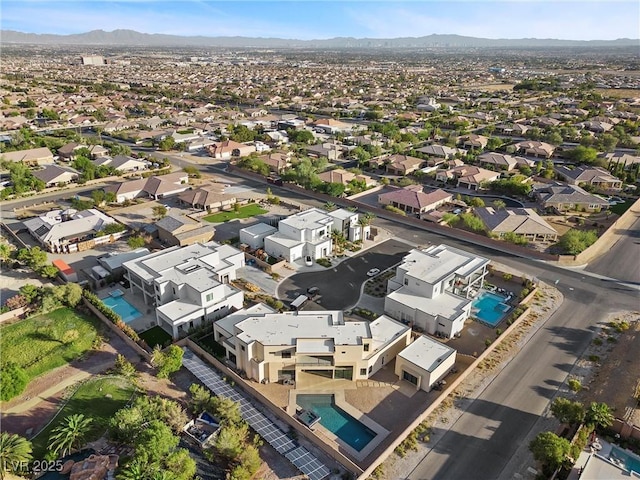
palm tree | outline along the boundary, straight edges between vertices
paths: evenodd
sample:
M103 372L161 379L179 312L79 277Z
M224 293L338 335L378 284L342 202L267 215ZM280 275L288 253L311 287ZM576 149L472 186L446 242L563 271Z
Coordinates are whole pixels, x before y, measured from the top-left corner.
M49 439L49 450L55 454L64 456L71 452L74 447L78 450L82 446L84 439L90 428L92 422L92 418L87 418L82 414L76 414L66 417L60 425L53 429L52 434Z
M148 473L149 466L147 462L139 458L136 458L123 469L117 477L117 480L146 480L149 478Z
M10 472L15 473L22 471L21 467L26 465L32 457L32 446L30 441L16 434L10 434L3 431L0 435L0 480L4 480L6 473Z
M330 212L331 211L332 211L336 208L336 204L332 202L327 202L323 205L323 209Z
M612 425L614 420L614 415L613 415L610 407L605 403L592 402L586 412L585 419L586 423L594 425L596 427L607 427Z
M364 229L371 224L372 221L375 216L375 215L369 212L367 212L360 216L359 215L358 223L361 229L360 236L361 239L364 240Z

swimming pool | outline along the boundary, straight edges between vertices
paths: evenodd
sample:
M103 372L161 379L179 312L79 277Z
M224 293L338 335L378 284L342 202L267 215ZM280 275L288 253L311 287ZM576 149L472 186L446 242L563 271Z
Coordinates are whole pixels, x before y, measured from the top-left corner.
M356 450L360 451L376 437L376 433L350 415L345 412L335 404L333 395L329 394L311 395L313 394L297 394L297 404L302 408L313 412L320 417L320 424L333 433L339 438Z
M609 456L619 460L623 462L625 470L629 472L635 472L640 475L640 457L628 451L624 450L619 447L613 445Z
M472 315L482 322L487 324L492 327L497 326L505 317L511 307L505 303L506 297L493 293L485 291L483 291L472 301Z
M120 316L125 323L128 323L138 318L142 315L135 307L128 302L121 296L109 296L102 300L102 302Z

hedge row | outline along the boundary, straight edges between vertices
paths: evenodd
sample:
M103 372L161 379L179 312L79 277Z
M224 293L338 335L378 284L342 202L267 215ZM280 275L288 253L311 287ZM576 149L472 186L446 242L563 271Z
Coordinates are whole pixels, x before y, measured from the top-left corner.
M102 314L124 333L136 343L140 343L141 340L137 333L128 325L123 321L121 317L110 308L106 306L98 296L88 290L83 290L83 297L97 309Z

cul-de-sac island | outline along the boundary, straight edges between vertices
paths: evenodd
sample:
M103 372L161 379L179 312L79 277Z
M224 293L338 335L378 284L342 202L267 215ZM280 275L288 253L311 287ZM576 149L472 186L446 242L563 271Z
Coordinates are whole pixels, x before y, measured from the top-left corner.
M403 479L504 480L565 479L612 480L640 477L640 188L640 58L637 40L601 42L494 40L449 35L384 40L345 38L304 42L271 38L157 36L122 30L66 36L38 35L3 30L0 84L0 260L2 265L0 331L0 477L85 480Z

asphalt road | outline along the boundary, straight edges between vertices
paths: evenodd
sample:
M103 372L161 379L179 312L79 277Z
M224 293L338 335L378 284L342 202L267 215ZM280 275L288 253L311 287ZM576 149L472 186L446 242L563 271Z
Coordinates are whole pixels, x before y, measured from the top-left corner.
M317 303L330 310L345 310L354 306L359 298L362 284L369 278L366 274L371 268L378 268L382 271L399 263L411 247L405 243L394 240L388 240L354 257L347 259L335 267L326 270L296 274L284 280L278 287L277 294L278 298L292 300L297 296L306 292L308 287L315 286L319 288L321 297Z

